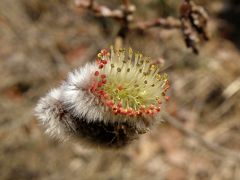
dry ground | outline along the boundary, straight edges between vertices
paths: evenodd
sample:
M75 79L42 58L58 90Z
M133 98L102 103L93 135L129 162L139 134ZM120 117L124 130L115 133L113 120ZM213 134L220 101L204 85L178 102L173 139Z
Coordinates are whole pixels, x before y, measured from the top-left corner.
M167 179L171 180L190 179L221 179L232 180L240 179L240 164L235 158L227 154L219 155L216 151L212 151L196 141L196 139L185 135L180 131L166 122L155 128L151 133L144 135L132 145L122 152L104 152L97 150L89 150L76 143L59 143L44 135L43 131L35 119L33 110L37 100L49 90L59 84L69 71L80 66L87 61L93 60L98 50L112 44L119 26L113 21L97 18L83 10L77 10L70 0L52 0L48 1L34 0L0 0L0 6L0 146L0 179L13 180L43 179L54 180L89 180L93 179L106 180L118 180L122 179L135 180L147 179L152 180ZM146 34L142 35L131 33L128 38L128 42L132 47L155 59L162 57L166 60L165 65L172 86L171 91L171 101L168 106L168 111L182 123L185 128L198 132L208 141L213 142L240 153L240 55L239 50L235 44L226 38L234 29L227 25L223 26L225 14L221 20L218 15L222 9L226 9L226 4L217 0L211 2L202 0L201 3L209 10L211 17L209 28L211 35L211 41L201 47L201 52L199 56L193 55L190 50L186 49L181 37L181 33L176 30L151 29ZM138 9L136 17L146 19L163 15L176 15L176 4L171 1L167 4L160 1L141 0L135 1ZM162 2L165 8L160 12L157 8ZM110 7L116 7L113 0ZM239 31L234 36L240 36Z

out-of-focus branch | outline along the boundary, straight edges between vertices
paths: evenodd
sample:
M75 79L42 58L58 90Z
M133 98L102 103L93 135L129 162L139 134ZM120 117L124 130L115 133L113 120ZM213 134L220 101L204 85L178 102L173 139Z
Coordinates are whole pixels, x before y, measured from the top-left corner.
M93 0L88 1L76 0L75 3L77 7L82 8L88 9L93 12L96 16L109 17L116 19L122 19L124 16L124 14L122 10L120 9L112 10L106 6L102 5L101 5L97 3Z
M135 6L130 3L130 0L122 0L122 4L123 4L120 9L121 9L123 13L123 17L121 21L121 27L118 32L115 42L115 45L117 49L121 48L123 43L123 41L126 37L129 31L129 26L130 24L133 20L133 14L135 11Z
M136 9L134 5L130 3L130 0L122 0L122 5L120 8L112 10L106 6L99 4L93 0L85 0L87 1L80 0L76 0L76 6L80 8L84 8L89 10L93 12L96 16L107 17L112 18L117 20L121 23L121 27L117 35L118 44L122 43L129 31L134 30L139 30L144 31L150 28L154 27L158 27L166 29L181 29L187 47L191 48L195 54L198 54L198 50L197 45L200 41L202 39L206 41L208 38L207 32L206 30L208 18L207 14L203 7L197 5L190 0L183 0L180 9L180 19L171 17L165 18L160 17L154 20L144 21L133 21L133 14Z
M106 6L102 5L99 4L94 1L86 1L76 0L76 3L77 7L88 9L93 12L96 16L107 17L113 18L119 20L124 20L125 25L130 29L127 30L135 30L137 29L142 30L146 30L149 28L155 27L159 27L169 29L181 28L181 24L179 19L171 17L165 18L158 18L154 20L144 21L138 21L134 22L132 16L135 10L135 6L131 4L129 0L123 0L123 4L121 8L113 10L112 10Z
M196 140L202 145L208 149L222 156L231 158L231 159L235 160L240 161L240 153L238 152L233 151L229 149L223 147L219 145L212 142L210 142L204 139L201 135L196 132L185 127L175 118L164 112L162 112L162 116L165 121L166 121L174 127L186 135L190 137L195 139Z
M184 0L180 7L180 15L181 27L182 31L185 41L187 47L191 48L194 53L197 54L199 53L197 46L197 45L201 39L202 39L206 41L209 39L207 32L207 28L208 16L204 8L200 6L197 5L190 0Z
M122 0L124 5L125 5L127 8L130 4L129 0Z
M146 21L142 21L138 22L133 25L132 25L131 29L135 29L144 30L155 27L161 27L167 29L177 29L181 28L181 24L179 20L180 19L172 18L174 17L169 17L167 18L160 18L153 20Z
M133 18L132 14L133 14L135 10L135 6L131 4L129 0L122 0L123 5L119 8L114 10L112 10L106 6L98 4L94 0L86 1L76 0L75 2L77 7L87 9L93 12L96 16L112 18L117 20L121 23L121 27L119 31L115 40L115 48L118 49L122 47L123 39L125 39L126 36L129 31L129 24L132 22Z

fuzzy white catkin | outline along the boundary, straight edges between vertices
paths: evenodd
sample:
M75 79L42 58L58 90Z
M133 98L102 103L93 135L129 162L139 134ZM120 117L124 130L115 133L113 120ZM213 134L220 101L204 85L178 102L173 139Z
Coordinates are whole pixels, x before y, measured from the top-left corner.
M49 134L49 135L62 140L66 138L66 134L64 125L61 123L60 118L60 111L59 106L61 95L61 87L60 87L50 91L46 96L40 99L35 109L36 115L41 124L43 125L45 129L47 134Z
M132 117L119 115L115 115L104 106L101 103L100 99L89 90L94 78L94 73L96 70L96 65L88 62L86 65L74 71L69 74L67 80L63 82L61 86L52 90L44 97L40 99L35 109L37 117L45 129L47 134L55 138L62 140L66 140L76 137L88 143L93 143L98 135L94 134L95 132L105 136L102 132L105 128L111 128L122 124L125 123L124 126L131 131L132 135L144 132L156 122L156 121L147 117ZM125 140L131 135L126 135ZM88 140L90 136L93 140ZM103 122L106 126L102 124L98 125ZM110 127L106 125L110 123ZM93 133L92 135L87 133Z
M89 88L93 80L94 76L94 72L96 68L95 64L89 64L91 63L87 64L82 68L80 68L69 74L69 75L66 82L65 82L63 86L62 97L63 102L68 111L70 111L74 116L79 117L83 117L89 122L93 121L98 120L102 121L104 116L106 113L101 105L99 100L96 96L89 92Z
M40 122L44 127L47 134L53 137L58 139L63 140L69 139L70 136L74 136L76 129L74 122L73 116L75 116L91 121L90 119L96 119L101 117L102 113L97 113L99 110L99 106L96 106L94 102L97 99L93 95L88 93L88 89L87 88L91 82L92 78L92 73L96 65L89 63L82 67L69 74L67 80L59 87L50 91L46 96L40 99L35 109L36 115Z
M89 91L90 86L94 78L94 73L96 70L96 65L91 63L87 63L83 68L80 68L69 74L67 80L64 84L62 90L62 100L64 105L67 109L73 116L85 118L87 122L102 121L106 123L117 122L126 122L132 126L135 126L137 129L142 130L147 128L145 122L146 121L151 122L147 126L152 126L155 121L151 121L148 117L133 117L113 115L111 111L105 108L107 107L102 106L100 99Z

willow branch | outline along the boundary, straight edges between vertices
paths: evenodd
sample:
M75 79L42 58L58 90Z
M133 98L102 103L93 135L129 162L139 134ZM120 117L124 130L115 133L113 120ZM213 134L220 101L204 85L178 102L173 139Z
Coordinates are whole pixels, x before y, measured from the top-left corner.
M99 4L92 0L88 1L76 0L75 3L77 7L87 9L93 12L96 16L107 17L113 18L116 19L122 19L124 16L123 10L119 9L112 10L106 6L102 5Z
M179 29L181 28L181 24L179 20L180 19L177 19L172 17L168 17L166 18L159 18L154 20L144 21L140 21L131 26L131 29L135 29L144 30L155 27L160 27L166 29Z

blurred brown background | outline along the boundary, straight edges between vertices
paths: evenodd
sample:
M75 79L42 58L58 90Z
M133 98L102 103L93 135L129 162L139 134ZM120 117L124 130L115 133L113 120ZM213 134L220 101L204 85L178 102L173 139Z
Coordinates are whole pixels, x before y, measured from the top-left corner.
M89 150L76 143L59 143L44 135L43 131L35 119L33 110L39 98L45 94L48 90L58 85L66 76L68 72L88 61L93 60L98 50L112 44L120 26L113 20L96 17L91 13L75 7L73 1L63 0L0 0L0 179L13 180L36 180L40 179L55 180L93 180L119 180L123 179L132 180L159 180L163 179L174 180L197 179L230 180L240 180L240 164L233 156L225 154L220 156L216 151L211 151L200 143L193 137L186 136L179 130L165 122L148 134L143 135L139 140L122 152L104 152L96 150ZM127 38L127 44L156 60L161 57L165 59L165 71L169 74L171 85L171 100L168 106L168 111L183 124L185 128L199 132L205 140L216 143L240 154L240 55L239 51L240 43L240 4L238 0L214 0L210 1L198 0L197 3L203 5L210 13L209 30L212 39L207 43L200 46L200 56L195 55L185 47L180 30L166 30L159 28L153 28L142 34L131 32ZM130 2L135 3L137 10L134 17L140 19L149 19L161 16L178 16L178 9L180 1L170 0L136 0ZM120 1L103 1L97 1L116 9L120 5Z

